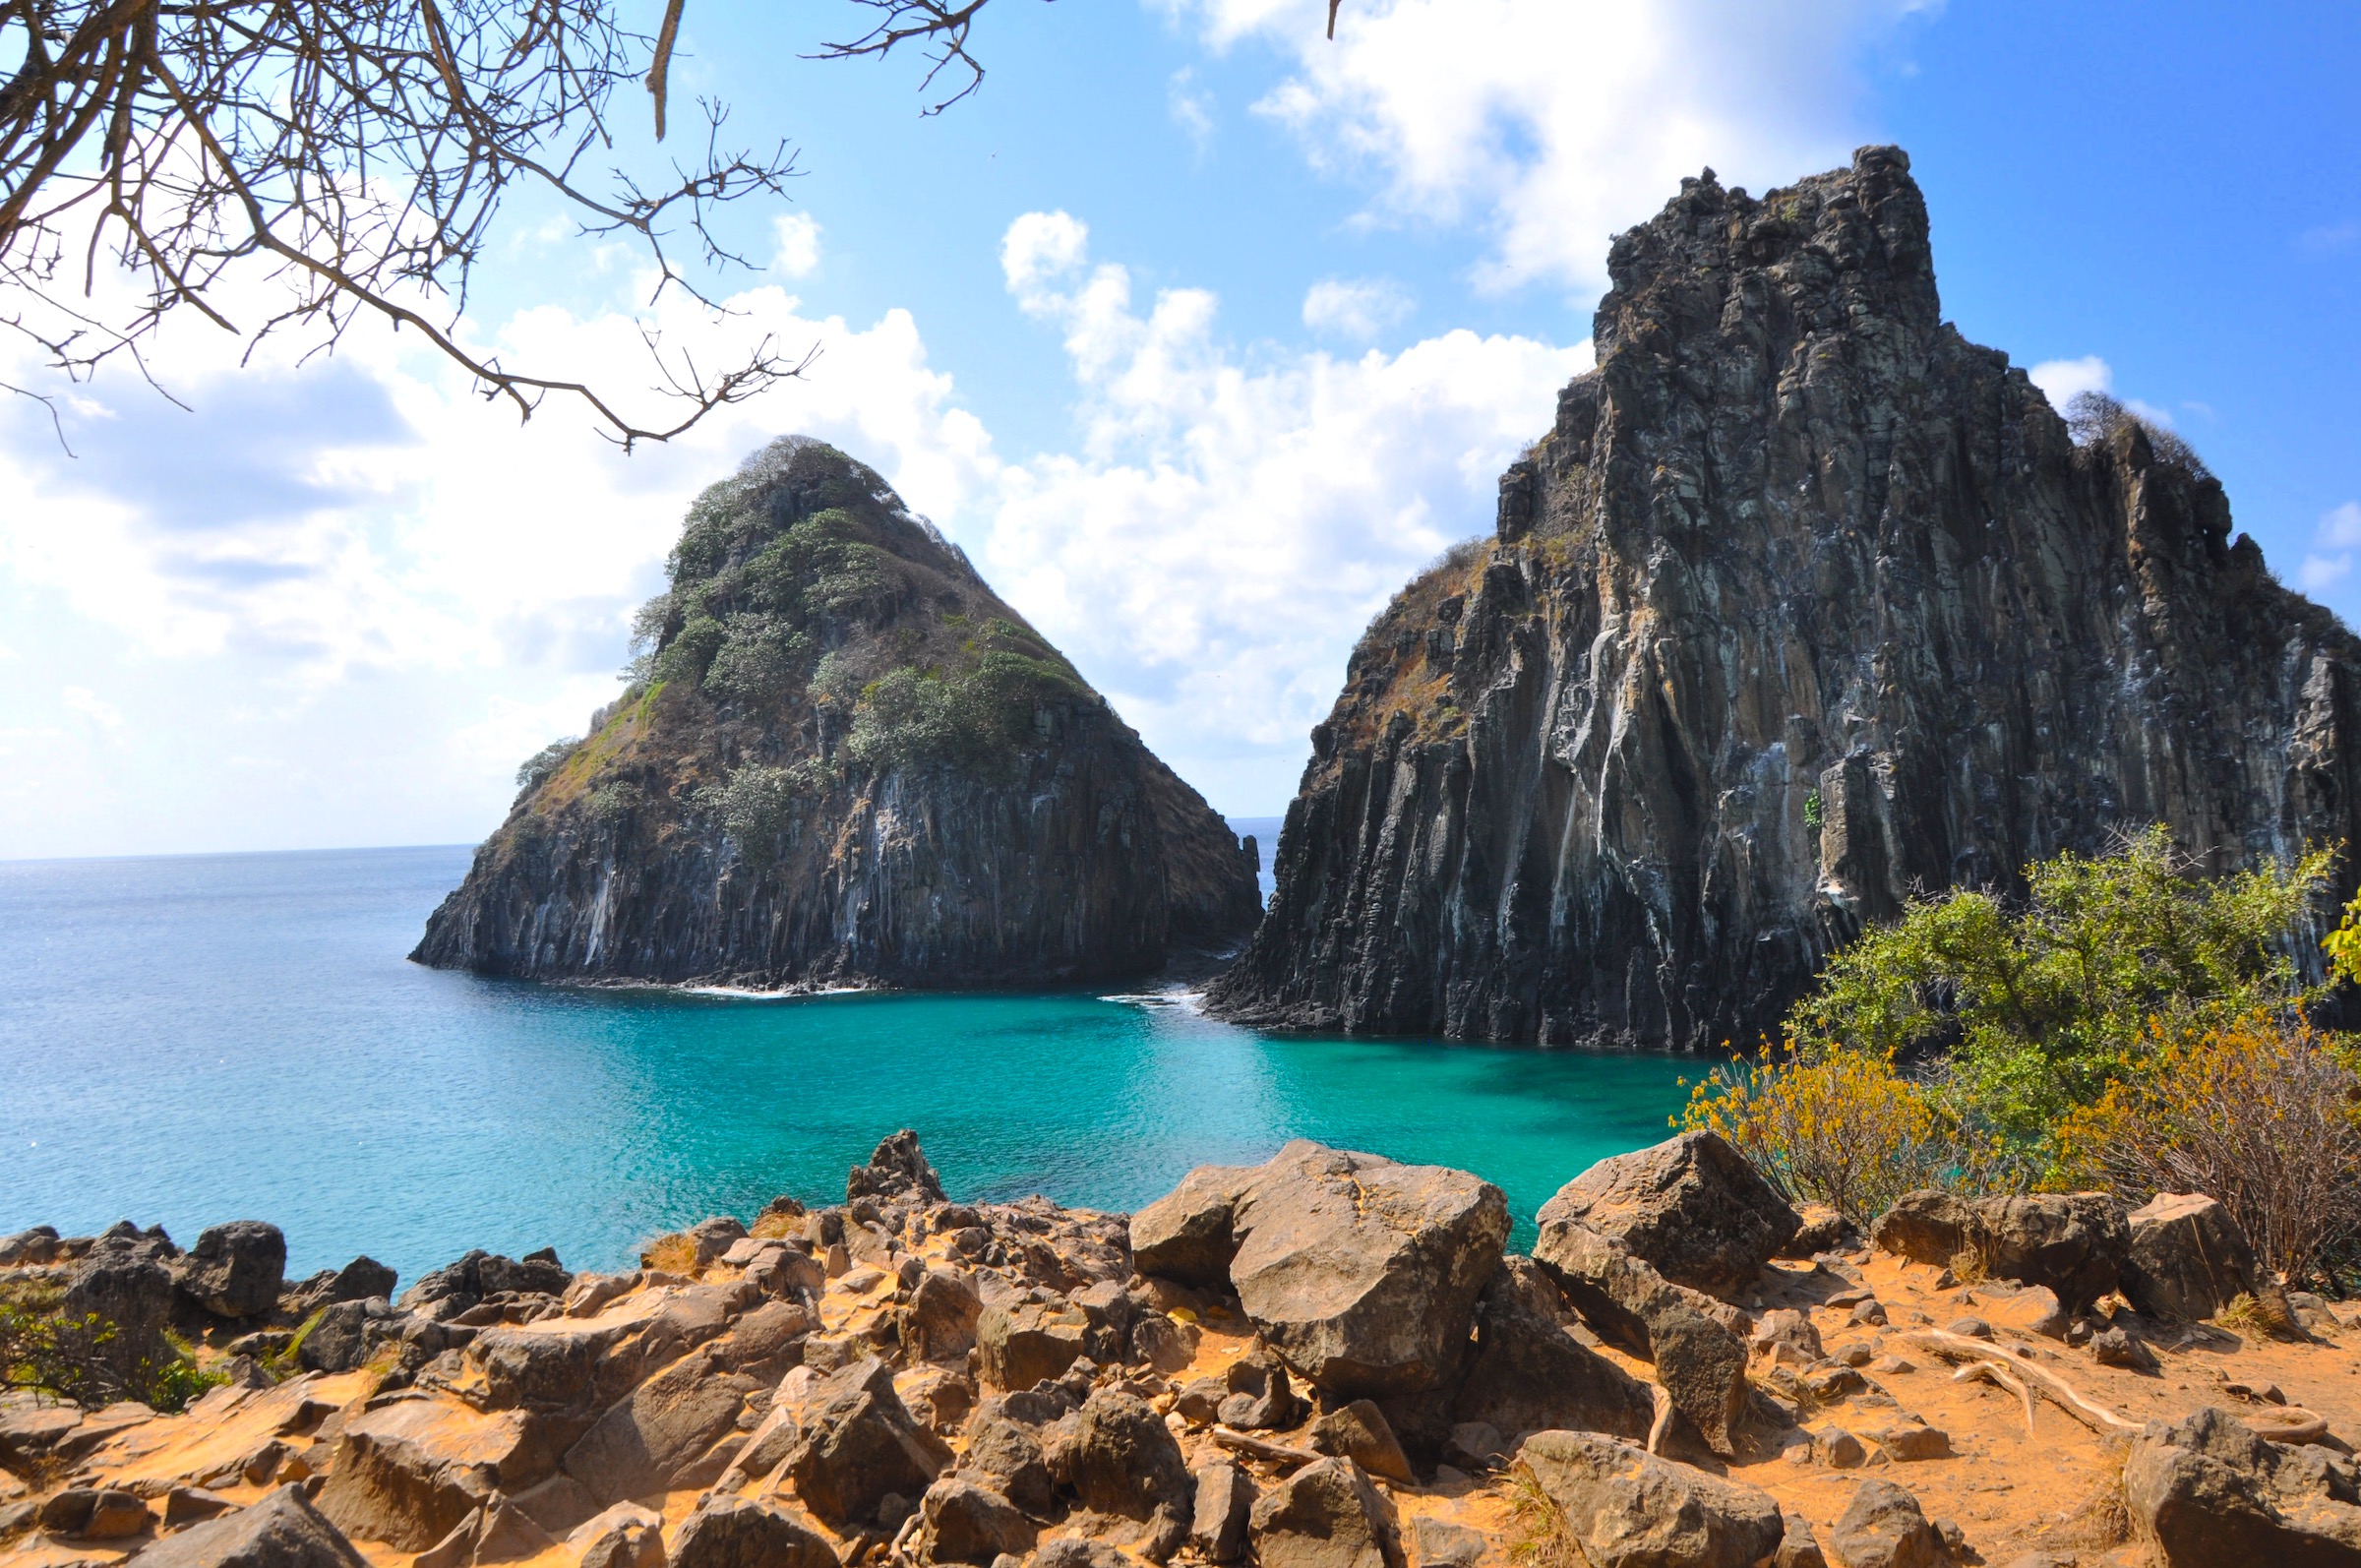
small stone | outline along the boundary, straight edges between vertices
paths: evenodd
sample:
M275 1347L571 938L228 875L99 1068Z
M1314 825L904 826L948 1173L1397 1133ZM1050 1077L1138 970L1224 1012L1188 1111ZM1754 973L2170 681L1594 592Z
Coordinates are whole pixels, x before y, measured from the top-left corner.
M1896 1462L1915 1462L1949 1458L1952 1451L1948 1433L1939 1428L1921 1424L1902 1423L1870 1433L1871 1439Z
M2092 1357L2098 1364L2148 1372L2156 1372L2161 1364L2144 1342L2122 1327L2111 1327L2092 1336L2089 1347Z
M1869 1461L1869 1450L1859 1437L1843 1428L1832 1426L1814 1434L1810 1452L1831 1469L1846 1470L1861 1468Z
M1957 1319L1948 1325L1948 1332L1961 1336L1988 1340L1993 1338L1994 1332L1989 1322L1974 1316L1966 1316Z
M1887 1310L1881 1302L1872 1297L1858 1302L1851 1309L1848 1320L1851 1325L1856 1327L1883 1326L1890 1322Z

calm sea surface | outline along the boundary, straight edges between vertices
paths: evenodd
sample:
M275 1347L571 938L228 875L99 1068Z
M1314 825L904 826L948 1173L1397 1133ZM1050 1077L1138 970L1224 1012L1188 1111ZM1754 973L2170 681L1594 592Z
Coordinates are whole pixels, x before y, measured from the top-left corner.
M915 1126L953 1196L1001 1199L1038 1191L1064 1202L1126 1210L1160 1194L1195 1163L1257 1161L1295 1135L1476 1171L1504 1186L1528 1238L1532 1213L1559 1184L1599 1157L1658 1140L1681 1097L1673 1059L1446 1045L1269 1037L1207 1020L1184 1007L1076 994L742 999L543 987L430 971L403 961L429 911L465 872L464 847L0 864L0 1234L42 1221L85 1234L123 1218L163 1225L186 1245L206 1223L252 1216L282 1225L296 1273L370 1253L411 1278L474 1245L515 1254L552 1243L571 1267L620 1267L640 1239L718 1212L749 1217L774 1193L840 1199L845 1172L893 1128Z

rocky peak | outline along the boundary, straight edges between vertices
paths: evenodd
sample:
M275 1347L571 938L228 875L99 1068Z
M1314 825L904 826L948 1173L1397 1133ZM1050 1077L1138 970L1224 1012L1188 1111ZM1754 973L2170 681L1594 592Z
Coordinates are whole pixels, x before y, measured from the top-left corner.
M1153 756L1062 655L993 592L962 554L866 466L821 442L792 436L770 444L695 501L668 566L669 586L640 612L629 688L579 741L560 743L529 763L517 802L412 956L432 964L533 977L706 981L790 987L876 981L901 985L1024 984L1154 971L1174 946L1214 946L1240 937L1259 913L1253 858L1196 794Z
M1493 537L1457 547L1401 592L1358 646L1281 836L1272 909L1241 962L1210 993L1216 1010L1262 1024L1707 1048L1773 1029L1829 950L1915 894L1963 884L2014 890L2024 865L2066 849L2100 850L2119 827L2160 820L2216 871L2361 834L2361 647L2329 614L2276 584L2251 540L2232 541L2228 499L2184 445L2117 411L2076 434L2005 354L1969 343L1940 319L1924 204L1899 150L1864 149L1849 166L1754 199L1703 175L1613 247L1594 370L1563 389L1554 424L1502 477Z

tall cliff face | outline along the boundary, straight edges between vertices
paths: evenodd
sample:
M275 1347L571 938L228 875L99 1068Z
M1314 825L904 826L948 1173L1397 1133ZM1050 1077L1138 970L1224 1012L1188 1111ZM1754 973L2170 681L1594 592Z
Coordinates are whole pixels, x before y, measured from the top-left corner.
M1829 950L1916 892L1963 884L2014 887L2025 863L2157 819L2217 870L2361 834L2355 694L2361 647L2328 613L2280 587L2231 520L2219 484L2125 420L2082 447L2021 371L1941 322L1924 203L1898 149L1866 149L1845 169L1755 200L1705 177L1611 248L1612 286L1595 318L1599 367L1563 390L1555 424L1503 478L1495 538L1458 551L1405 589L1362 638L1280 836L1273 905L1244 956L1212 990L1217 1012L1270 1025L1529 1041L1705 1047L1770 1030Z
M851 983L950 987L1059 983L1154 971L1175 945L1213 947L1241 938L1259 917L1254 851L1152 754L1080 677L871 470L817 441L783 438L696 501L671 564L672 588L641 612L644 658L625 698L598 716L585 740L553 749L455 892L434 914L413 958L431 965L539 978L728 983L783 990Z

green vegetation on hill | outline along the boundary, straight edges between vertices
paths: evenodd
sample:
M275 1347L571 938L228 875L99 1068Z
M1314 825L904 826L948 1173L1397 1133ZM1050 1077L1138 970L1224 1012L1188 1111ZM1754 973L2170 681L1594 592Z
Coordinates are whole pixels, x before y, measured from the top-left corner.
M635 624L634 696L665 685L700 694L720 721L813 715L822 755L789 765L743 759L701 794L751 860L767 865L800 806L835 788L847 763L879 770L942 766L989 778L1009 777L1027 750L1049 739L1040 717L1047 706L1099 701L1069 663L1002 607L939 536L899 509L873 476L837 452L809 443L774 450L697 496L668 566L669 587L641 608ZM526 762L518 778L529 789L558 771L573 750L563 742Z
M2361 899L2327 942L2331 978L2313 982L2297 959L2337 853L2325 849L2223 878L2202 876L2157 825L2097 858L2067 854L2028 867L2023 902L1963 890L1919 902L1834 955L1787 1019L1783 1042L1715 1070L1696 1088L1681 1124L1720 1131L1790 1196L1826 1202L1864 1223L1913 1187L1994 1192L2108 1186L2137 1202L2161 1191L2204 1191L2227 1205L2272 1268L2337 1285L2361 1277L2361 1041L2314 1025L2338 985L2361 981Z

